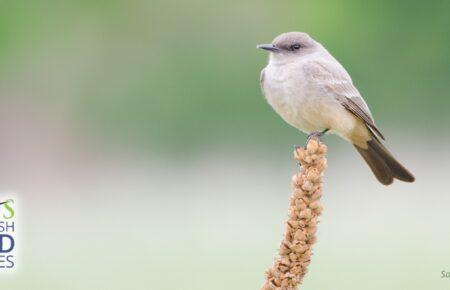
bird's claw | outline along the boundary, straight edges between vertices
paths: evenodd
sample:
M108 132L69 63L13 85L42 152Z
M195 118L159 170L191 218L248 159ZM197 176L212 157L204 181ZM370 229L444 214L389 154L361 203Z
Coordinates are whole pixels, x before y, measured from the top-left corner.
M312 132L308 135L306 144L308 144L312 139L317 138L317 140L319 144L321 143L321 139L324 134L328 131L330 130L328 129L323 130L325 131L316 131Z

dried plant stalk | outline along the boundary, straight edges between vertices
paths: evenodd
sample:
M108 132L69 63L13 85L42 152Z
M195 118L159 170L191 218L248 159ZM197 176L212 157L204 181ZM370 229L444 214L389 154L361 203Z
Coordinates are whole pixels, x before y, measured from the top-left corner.
M265 274L266 280L261 290L294 290L302 281L306 273L312 254L311 249L316 240L316 234L318 218L323 209L320 200L322 193L322 177L327 164L326 155L327 147L317 139L313 138L308 142L306 148L297 148L294 152L295 158L301 165L300 172L294 175L292 179L293 189L290 201L288 217L286 224L285 234L280 246L279 253L275 260L274 264Z

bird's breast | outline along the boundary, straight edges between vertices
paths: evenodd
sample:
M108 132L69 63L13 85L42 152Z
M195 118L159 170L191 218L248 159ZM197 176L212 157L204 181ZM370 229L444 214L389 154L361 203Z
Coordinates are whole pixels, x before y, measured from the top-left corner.
M316 131L319 123L314 120L314 112L318 111L320 105L318 97L320 95L315 87L308 82L303 70L301 66L297 64L290 64L275 66L269 65L265 70L264 83L263 87L265 96L268 102L281 117L289 124L303 131L307 132Z

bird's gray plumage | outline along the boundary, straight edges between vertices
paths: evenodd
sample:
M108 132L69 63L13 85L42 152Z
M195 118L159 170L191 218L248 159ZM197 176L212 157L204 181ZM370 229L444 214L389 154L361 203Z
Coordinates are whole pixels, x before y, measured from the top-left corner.
M414 181L414 176L396 160L378 138L384 139L383 135L376 125L368 106L353 83L351 77L338 61L319 43L303 32L291 32L278 35L271 44L258 46L271 52L268 66L261 73L260 82L262 91L269 103L282 118L291 125L307 133L326 130L339 135L353 144L382 184L391 184L394 178L409 182Z

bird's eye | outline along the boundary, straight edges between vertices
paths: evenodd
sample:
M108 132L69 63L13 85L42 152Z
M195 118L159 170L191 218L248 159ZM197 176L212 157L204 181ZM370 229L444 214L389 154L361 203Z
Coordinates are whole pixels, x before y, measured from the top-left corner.
M294 43L291 47L291 50L297 50L301 48L301 45L297 43L295 45Z

